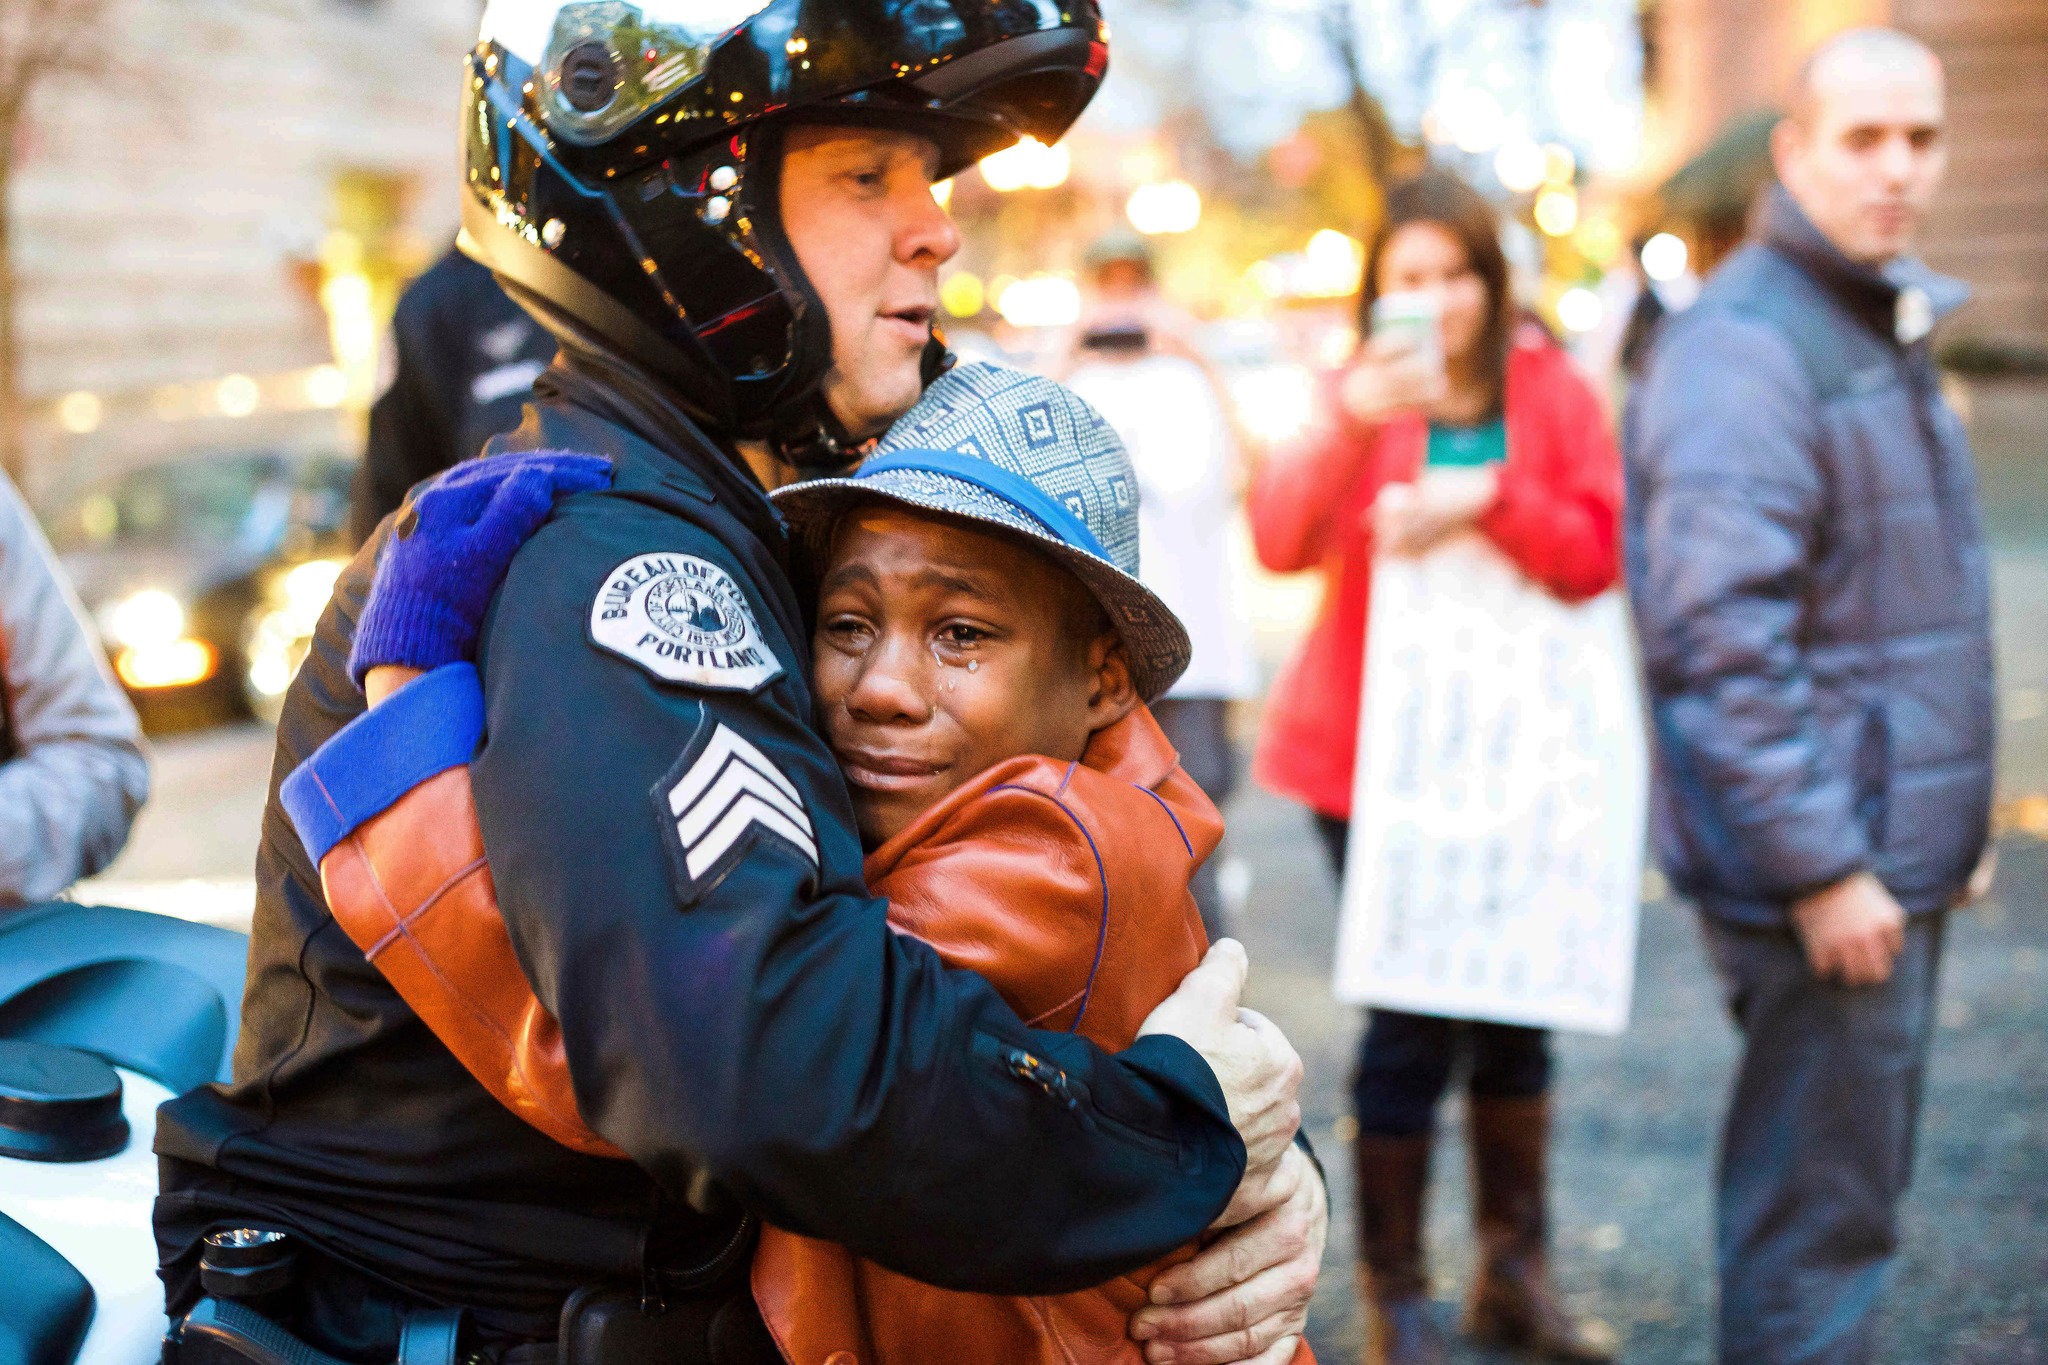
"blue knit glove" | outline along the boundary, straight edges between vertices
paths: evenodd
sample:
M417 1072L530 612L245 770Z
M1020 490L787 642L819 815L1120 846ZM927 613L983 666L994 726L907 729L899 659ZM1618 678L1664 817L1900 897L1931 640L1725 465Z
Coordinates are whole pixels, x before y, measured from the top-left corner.
M557 450L486 456L457 465L417 489L380 556L372 587L358 622L349 663L350 676L359 688L369 669L395 664L425 670L474 658L485 614L517 551L546 520L557 497L609 486L613 467L607 459Z

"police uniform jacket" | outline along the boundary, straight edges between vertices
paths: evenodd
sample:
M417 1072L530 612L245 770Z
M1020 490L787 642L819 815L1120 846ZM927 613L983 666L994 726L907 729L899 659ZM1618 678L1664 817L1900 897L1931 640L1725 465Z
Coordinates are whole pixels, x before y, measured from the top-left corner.
M1180 1039L1148 1036L1112 1057L1076 1035L1029 1029L986 982L886 926L886 904L865 894L852 810L830 752L812 729L806 629L783 562L784 534L766 497L647 381L607 361L578 352L557 363L506 449L571 449L613 459L613 487L570 499L516 557L481 640L485 738L470 767L477 813L511 943L536 995L559 1026L581 1116L629 1161L572 1150L515 1116L461 1066L333 921L310 858L276 798L275 784L364 708L345 663L377 541L344 574L282 719L258 868L258 900L235 1081L174 1100L160 1114L158 1234L173 1310L196 1295L193 1247L210 1226L251 1223L290 1228L404 1293L482 1310L485 1323L547 1336L563 1297L580 1284L717 1258L740 1224L712 1190L775 1222L939 1286L1004 1294L1065 1292L1126 1272L1199 1235L1236 1189L1246 1157L1212 1073Z

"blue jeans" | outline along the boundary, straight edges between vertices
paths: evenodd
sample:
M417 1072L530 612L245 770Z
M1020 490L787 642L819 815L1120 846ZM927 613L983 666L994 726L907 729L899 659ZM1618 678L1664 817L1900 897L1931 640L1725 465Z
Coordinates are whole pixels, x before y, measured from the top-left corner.
M1410 1137L1432 1132L1437 1108L1460 1061L1468 1064L1467 1093L1482 1098L1525 1099L1547 1094L1552 1072L1547 1030L1504 1024L1460 1020L1381 1009L1370 1009L1353 1078L1353 1111L1362 1133L1386 1137ZM1342 877L1348 823L1318 813L1315 824L1333 868Z
M1872 1358L1874 1318L1897 1244L1897 1209L1910 1177L1946 915L1915 916L1889 981L1861 989L1828 984L1813 977L1800 943L1790 931L1753 929L1702 916L1703 935L1744 1042L1723 1134L1718 1190L1718 1255L1721 1286L1719 1359L1732 1365L1860 1365Z

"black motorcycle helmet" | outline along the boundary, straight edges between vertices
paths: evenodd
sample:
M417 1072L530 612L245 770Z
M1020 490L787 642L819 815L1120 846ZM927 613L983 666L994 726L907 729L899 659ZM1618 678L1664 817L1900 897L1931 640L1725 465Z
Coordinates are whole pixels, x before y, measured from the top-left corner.
M829 320L781 230L777 183L783 132L794 123L862 123L911 129L939 143L944 177L1027 134L1049 143L1064 133L1093 96L1107 66L1106 33L1095 0L490 0L468 73L463 247L557 335L605 348L651 373L725 436L767 440L801 469L831 469L851 462L850 443L820 394L832 357ZM936 337L927 357L928 378L944 360Z

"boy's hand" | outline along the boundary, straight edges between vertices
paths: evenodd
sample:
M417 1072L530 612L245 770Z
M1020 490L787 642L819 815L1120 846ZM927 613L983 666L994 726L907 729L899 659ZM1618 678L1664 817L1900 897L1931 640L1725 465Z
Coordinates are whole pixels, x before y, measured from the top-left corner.
M1197 1256L1160 1274L1151 1288L1152 1304L1133 1316L1130 1334L1143 1343L1148 1362L1190 1365L1246 1361L1278 1365L1291 1360L1305 1327L1308 1305L1315 1289L1328 1229L1328 1195L1314 1164L1298 1146L1290 1145L1281 1162L1266 1172L1246 1177L1245 1188L1256 1191L1259 1206L1242 1222L1207 1244Z
M1248 958L1241 943L1225 938L1214 945L1200 965L1146 1019L1138 1035L1165 1033L1179 1037L1197 1051L1210 1066L1227 1100L1230 1118L1247 1148L1247 1172L1258 1172L1277 1164L1293 1141L1300 1122L1299 1091L1303 1075L1301 1059L1278 1028L1263 1017L1238 1005L1248 971Z
M356 628L349 668L359 687L371 668L393 664L427 670L473 657L485 614L517 551L546 519L558 497L609 485L611 462L598 457L551 450L481 458L460 464L416 490L401 513L398 528L381 553L372 589Z

